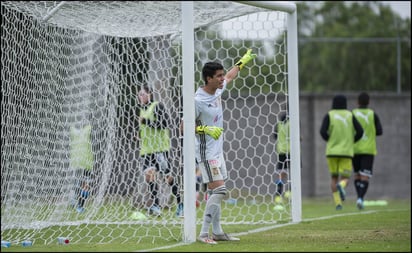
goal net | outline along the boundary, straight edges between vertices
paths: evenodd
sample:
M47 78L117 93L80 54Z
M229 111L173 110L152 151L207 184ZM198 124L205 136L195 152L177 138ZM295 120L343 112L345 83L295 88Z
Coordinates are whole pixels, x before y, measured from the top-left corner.
M172 172L180 186L179 190L184 199L195 200L195 192L185 190L184 171L189 171L195 183L195 168L185 168L182 136L179 130L180 120L184 118L183 97L184 83L182 77L185 67L182 58L186 50L182 43L182 27L185 23L181 2L131 1L3 1L1 5L1 205L1 238L16 243L29 239L38 244L53 244L61 236L69 238L71 243L97 243L155 241L181 241L187 228L184 221L195 213L194 224L201 224L206 195L201 188L198 208L187 209L184 218L176 217L176 200L163 176L158 177L161 215L156 217L147 212L148 190L139 156L140 146L137 138L139 110L138 90L147 83L153 91L154 99L162 103L170 117L169 124L171 143L170 159ZM226 183L229 192L222 204L222 225L287 223L300 220L299 146L293 141L299 138L298 111L297 63L289 61L298 53L287 51L296 46L296 31L290 32L292 4L285 3L286 7L276 10L234 2L200 2L193 2L194 52L194 77L193 92L201 83L201 68L205 62L214 61L222 62L227 72L250 47L258 56L252 64L247 65L224 95L224 149L229 178ZM277 170L278 155L275 151L274 127L283 113L291 114L291 145L292 169L287 172L284 188L293 197L285 196L281 208L276 208Z

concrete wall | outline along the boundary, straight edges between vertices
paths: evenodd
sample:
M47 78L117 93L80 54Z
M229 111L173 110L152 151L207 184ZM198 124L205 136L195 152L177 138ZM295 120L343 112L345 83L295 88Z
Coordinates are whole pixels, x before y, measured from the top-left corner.
M390 93L391 94L379 93L370 93L371 100L369 107L375 110L381 121L383 128L383 135L377 138L377 146L378 152L374 162L374 174L370 182L367 197L369 199L398 198L411 198L411 100L410 93L401 95ZM302 196L314 196L318 197L325 196L330 196L330 178L324 154L326 143L321 137L319 132L321 123L324 116L331 107L332 99L335 94L302 94L300 97L300 114L302 142L301 148L302 162ZM340 93L347 96L348 100L348 109L354 109L357 105L357 97L358 93ZM352 179L347 189L348 196L356 197L356 195Z
M250 96L243 96L233 92L225 94L224 101L224 148L229 179L226 184L231 194L250 194L273 195L276 190L275 183L275 168L277 156L274 150L273 128L276 122L279 110L284 110L287 102L283 94L277 94ZM378 152L374 164L374 172L366 198L370 200L394 198L405 199L411 199L411 93L399 95L392 93L370 93L370 108L374 109L380 118L383 126L383 135L377 138L377 146ZM324 116L331 108L332 99L335 94L300 94L299 98L300 102L301 154L302 167L301 174L302 197L331 197L330 182L330 177L326 162L325 151L326 142L322 139L319 132L321 123ZM134 179L141 170L137 170L137 144L131 141L132 145L125 142L119 150L131 153L119 157L118 167L114 170L117 178L113 180L112 190L118 192L125 184L121 183L126 177L128 181L127 185L132 185ZM348 99L348 109L356 108L357 93L345 93ZM348 199L356 198L352 179L347 188ZM172 152L175 168L180 168L179 152ZM180 141L173 142L174 150L179 150ZM176 117L176 128L181 120ZM127 189L133 190L133 188L124 188L124 195ZM123 159L128 160L126 164Z
M276 190L274 182L275 176L275 168L277 156L274 151L273 127L277 120L276 116L286 105L285 97L281 94L272 94L264 96L238 96L229 93L229 97L224 97L225 140L224 147L229 175L227 183L228 189L245 190L262 194L273 194ZM371 199L394 198L411 199L411 98L410 93L401 95L390 93L371 93L370 108L374 109L381 120L383 127L383 135L377 138L378 153L375 158L373 174L366 198ZM302 165L301 174L302 197L331 197L330 182L330 177L326 162L325 151L326 142L322 139L319 132L323 116L331 109L332 99L335 94L300 94L300 102L301 154ZM348 109L356 108L358 93L342 93L348 97ZM347 188L348 198L357 198L352 179Z

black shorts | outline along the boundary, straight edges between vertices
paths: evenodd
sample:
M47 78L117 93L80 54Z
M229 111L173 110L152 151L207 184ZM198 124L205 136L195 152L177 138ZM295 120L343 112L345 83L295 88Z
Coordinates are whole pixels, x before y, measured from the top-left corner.
M354 155L353 160L352 158L353 169L354 173L362 175L371 177L373 174L373 167L374 155L358 154L360 155Z
M150 168L155 168L157 172L159 172L165 174L165 175L170 173L170 165L169 161L168 152L158 152L160 153L147 154L143 156L140 158L143 166L143 171L145 171Z
M279 154L278 156L278 160L276 168L278 170L288 170L290 167L290 158L289 154Z

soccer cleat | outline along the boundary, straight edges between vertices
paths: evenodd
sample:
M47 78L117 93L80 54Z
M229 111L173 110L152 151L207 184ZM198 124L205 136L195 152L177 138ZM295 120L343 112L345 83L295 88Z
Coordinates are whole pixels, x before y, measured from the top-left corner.
M138 220L142 221L147 220L146 214L145 216L143 213L142 213L138 211L134 211L136 212L133 212L131 216L129 217L134 220Z
M282 206L284 205L278 204L274 206L273 209L275 211L283 211L285 208Z
M159 207L155 205L152 205L149 210L149 214L152 215L157 216L161 216L161 211Z
M363 210L364 208L363 200L360 198L359 197L356 203L357 207L359 210Z
M199 241L205 243L205 244L209 244L213 245L217 244L217 242L211 238L208 238L210 237L206 234L204 235L200 235L198 238Z
M84 208L82 207L77 207L76 210L79 214L80 213L84 212Z
M240 238L235 237L231 236L227 235L229 234L223 233L225 234L219 235L213 234L212 239L216 241L240 241Z
M346 193L343 187L338 183L337 185L337 189L339 192L341 200L344 201L345 199Z
M181 218L185 217L184 216L184 214L183 203L179 203L176 211L176 217Z
M336 208L337 212L338 211L343 209L342 205L337 205Z

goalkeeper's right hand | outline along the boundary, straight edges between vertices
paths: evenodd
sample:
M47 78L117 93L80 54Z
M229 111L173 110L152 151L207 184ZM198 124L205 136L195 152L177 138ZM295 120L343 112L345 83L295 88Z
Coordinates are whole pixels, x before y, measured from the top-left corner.
M223 128L214 126L197 126L196 129L196 133L201 134L206 134L210 136L214 139L216 140L219 139L219 138L223 131Z

